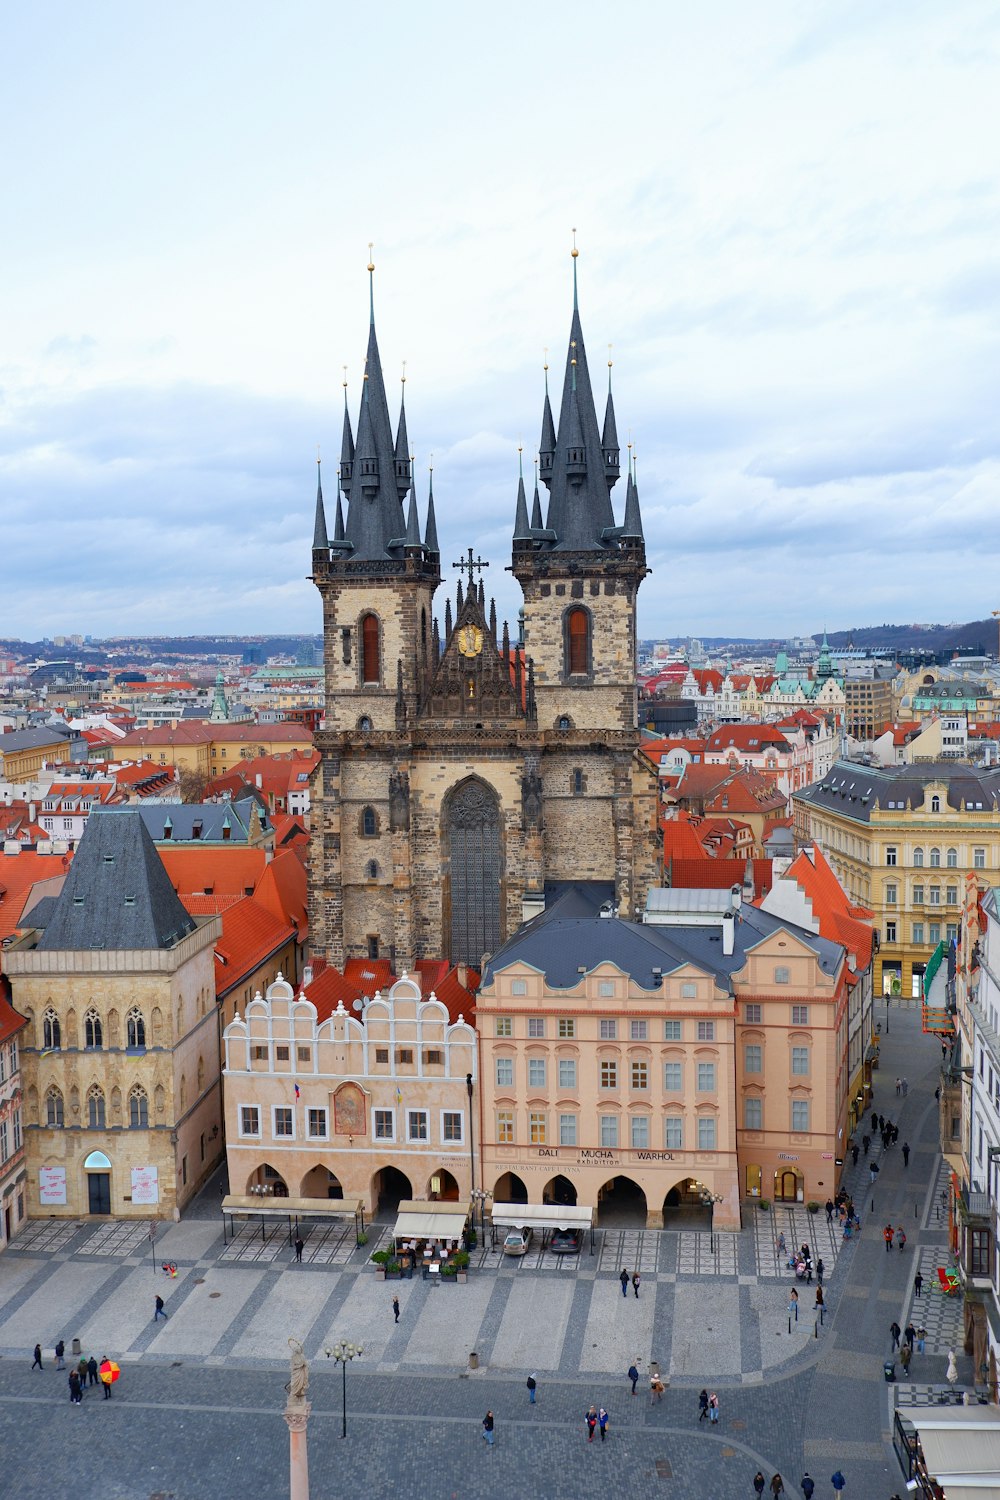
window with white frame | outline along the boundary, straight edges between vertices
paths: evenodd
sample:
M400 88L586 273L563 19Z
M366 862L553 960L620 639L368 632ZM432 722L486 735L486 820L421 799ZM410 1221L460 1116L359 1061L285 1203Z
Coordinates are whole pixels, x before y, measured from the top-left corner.
M0 1162L6 1162L10 1154L9 1147L9 1133L7 1120L4 1119L0 1121Z
M514 1077L514 1060L510 1057L497 1057L495 1061L496 1077L496 1085L500 1088L508 1088L513 1087Z
M886 865L890 867L896 866L897 862L897 846L887 846L886 851Z
M885 926L885 940L887 944L895 944L897 940L897 924L895 920L887 920Z
M310 1139L326 1139L328 1134L327 1112L326 1108L309 1108L307 1114L307 1134Z
M916 905L922 905L924 902L924 888L923 884L914 884L913 889L913 903Z
M666 1092L680 1092L683 1086L682 1079L683 1064L678 1061L667 1061L664 1065L664 1088Z
M664 1040L678 1042L682 1041L682 1022L679 1020L666 1020L664 1023Z
M699 1116L698 1121L698 1149L703 1151L716 1150L716 1119L711 1116Z
M427 1142L429 1138L428 1129L428 1112L424 1110L407 1110L407 1137L409 1141Z
M941 926L940 922L931 922L928 926L928 940L930 944L935 946L940 942L941 932Z
M462 1143L464 1136L463 1122L464 1117L461 1111L443 1111L441 1116L442 1140L446 1143Z
M955 905L958 901L958 885L948 885L946 888L946 903L949 905Z
M973 867L979 869L985 868L986 864L986 849L983 847L977 847L973 849Z
M923 868L924 864L924 850L920 847L916 847L913 852L913 864L915 868Z
M577 1116L573 1114L559 1114L560 1146L573 1147L577 1146Z
M759 1024L761 1021L761 1008L760 1004L754 1003L749 1003L744 1006L744 1018L746 1023L751 1024Z
M692 982L683 982L680 987L680 994L682 999L693 999L697 998L697 985Z
M545 1145L547 1141L547 1114L542 1111L529 1112L529 1137L531 1145Z
M602 1149L616 1149L619 1144L619 1121L617 1115L605 1115L600 1117L600 1141Z
M390 1109L374 1109L374 1136L376 1140L395 1141L395 1124L394 1111Z
M762 1047L759 1043L745 1044L745 1056L744 1069L747 1074L758 1074L762 1072Z
M707 1062L699 1061L697 1065L697 1092L716 1092L716 1067L714 1062Z
M664 1116L664 1145L666 1150L678 1150L683 1149L683 1118L679 1116L668 1116Z
M791 1105L791 1128L793 1132L800 1133L808 1132L810 1128L810 1100L793 1099Z
M531 1057L528 1060L528 1084L530 1089L544 1089L546 1084L546 1062L545 1058Z
M512 1037L513 1032L512 1025L512 1018L508 1016L497 1016L495 1019L495 1035L498 1037Z
M605 1089L618 1089L618 1066L617 1061L610 1059L602 1059L600 1065L600 1088Z
M930 866L933 868L938 868L941 864L941 860L940 849L936 848L931 848L930 853Z
M560 1017L558 1021L558 1035L560 1039L573 1039L576 1035L576 1029L575 1018L569 1017Z
M953 847L946 850L946 868L957 868L958 863L957 850Z
M613 981L607 980L602 980L598 982L598 994L602 997L613 997L615 994L615 985Z
M496 1111L496 1120L497 1140L499 1144L514 1144L514 1114L512 1110L504 1109Z
M528 1038L544 1038L546 1033L544 1017L528 1017Z
M630 1040L634 1042L644 1041L648 1040L648 1022L645 1020L631 1020L629 1024L630 1028Z
M20 1108L14 1110L13 1119L13 1146L15 1153L21 1148L22 1142L22 1130Z
M762 1127L762 1098L754 1096L747 1096L744 1100L744 1128L749 1130L760 1131Z
M281 1138L289 1139L294 1138L294 1120L293 1109L289 1106L274 1106L272 1111L273 1119L273 1135L276 1139Z
M560 1089L567 1090L575 1090L577 1086L577 1067L576 1060L571 1058L560 1058L558 1062L558 1080Z
M630 1120L631 1138L631 1147L635 1150L645 1150L649 1148L650 1142L650 1121L648 1116L632 1116Z
M937 885L931 885L929 888L929 904L933 906L939 906L941 903L941 888Z
M887 905L896 905L898 892L897 885L893 883L885 885L885 900Z
M916 944L924 944L924 922L912 922L912 941Z
M714 1021L698 1021L697 1026L697 1039L701 1042L710 1042L715 1040L715 1025Z
M513 979L511 983L511 992L512 996L525 996L527 993L527 983L525 979Z
M613 1019L601 1019L599 1022L599 1034L601 1040L616 1040L617 1036L617 1022Z
M786 984L790 983L790 969L786 966L779 966L774 969L773 974L775 984Z
M649 1086L649 1070L648 1061L644 1059L632 1059L630 1066L630 1081L632 1090L647 1090Z
M810 1068L810 1049L805 1046L793 1046L791 1050L791 1071L793 1075L808 1075Z
M792 1024L796 1026L807 1026L809 1023L809 1007L806 1005L794 1005L791 1007L792 1017Z

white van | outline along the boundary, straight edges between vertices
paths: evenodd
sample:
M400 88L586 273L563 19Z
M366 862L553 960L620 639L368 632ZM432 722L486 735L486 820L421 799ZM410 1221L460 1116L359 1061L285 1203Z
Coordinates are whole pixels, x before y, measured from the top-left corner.
M530 1227L517 1229L513 1229L508 1232L503 1245L504 1254L515 1256L524 1256L530 1244L533 1232Z

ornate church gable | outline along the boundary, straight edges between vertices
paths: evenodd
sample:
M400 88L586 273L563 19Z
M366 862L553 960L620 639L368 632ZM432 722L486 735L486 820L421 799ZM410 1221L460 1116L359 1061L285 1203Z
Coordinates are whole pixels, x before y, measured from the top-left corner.
M495 604L491 599L487 621L483 583L473 581L474 564L470 548L468 561L462 565L469 570L469 585L464 595L462 580L458 583L456 617L452 628L450 599L446 608L446 640L418 714L421 719L439 719L535 723L534 665L516 642L512 647L506 622L498 642Z

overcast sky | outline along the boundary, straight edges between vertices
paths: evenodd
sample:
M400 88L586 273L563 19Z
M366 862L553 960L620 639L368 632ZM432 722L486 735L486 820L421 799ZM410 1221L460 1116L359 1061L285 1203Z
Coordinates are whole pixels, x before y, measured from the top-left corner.
M997 606L1000 354L1000 12L990 3L658 3L356 4L111 4L7 5L0 14L2 185L0 197L0 634L319 630L319 601L308 574L318 443L333 497L346 364L354 418L368 325L367 241L374 240L376 320L391 402L405 358L408 425L424 500L431 452L444 563L471 543L492 561L487 581L512 619L519 599L508 573L520 441L529 468L540 430L543 348L561 374L571 307L570 227L578 228L581 315L596 385L613 343L615 398L622 446L632 430L651 573L640 594L641 634L787 634L868 623L972 619Z

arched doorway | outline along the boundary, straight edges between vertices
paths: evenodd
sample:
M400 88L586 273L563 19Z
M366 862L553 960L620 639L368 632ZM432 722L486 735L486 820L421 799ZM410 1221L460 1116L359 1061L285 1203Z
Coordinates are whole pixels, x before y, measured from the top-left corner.
M92 1215L111 1215L111 1161L104 1152L96 1150L88 1155L83 1164L87 1179L88 1195L88 1213Z
M316 1165L302 1178L299 1196L322 1199L344 1199L343 1187L336 1175L323 1165Z
M804 1199L804 1180L801 1173L791 1168L780 1169L776 1170L774 1176L774 1198L776 1202L798 1202Z
M542 1197L543 1204L552 1204L566 1206L575 1206L578 1200L576 1187L565 1175L559 1174L548 1182L543 1190Z
M483 781L472 776L455 787L447 799L443 818L444 854L445 929L448 933L451 962L464 962L479 967L483 954L496 952L503 939L502 850L500 809L496 793Z
M401 1200L410 1201L413 1197L412 1184L406 1175L394 1167L387 1165L373 1175L371 1183L371 1198L376 1215L387 1216L395 1213Z
M526 1186L521 1178L514 1173L508 1171L496 1180L493 1191L494 1202L527 1204L528 1200L528 1194Z
M645 1227L647 1223L647 1203L645 1193L632 1179L619 1175L605 1183L599 1190L597 1208L597 1222L604 1227Z
M289 1197L287 1184L279 1172L269 1164L265 1163L259 1167L252 1173L247 1182L247 1196L262 1197Z
M663 1224L665 1229L709 1231L712 1225L712 1207L705 1204L701 1184L695 1179L688 1177L673 1186L665 1196L663 1206Z
M448 1170L440 1169L431 1176L428 1184L427 1195L430 1200L458 1202L459 1197L459 1186L455 1177Z

